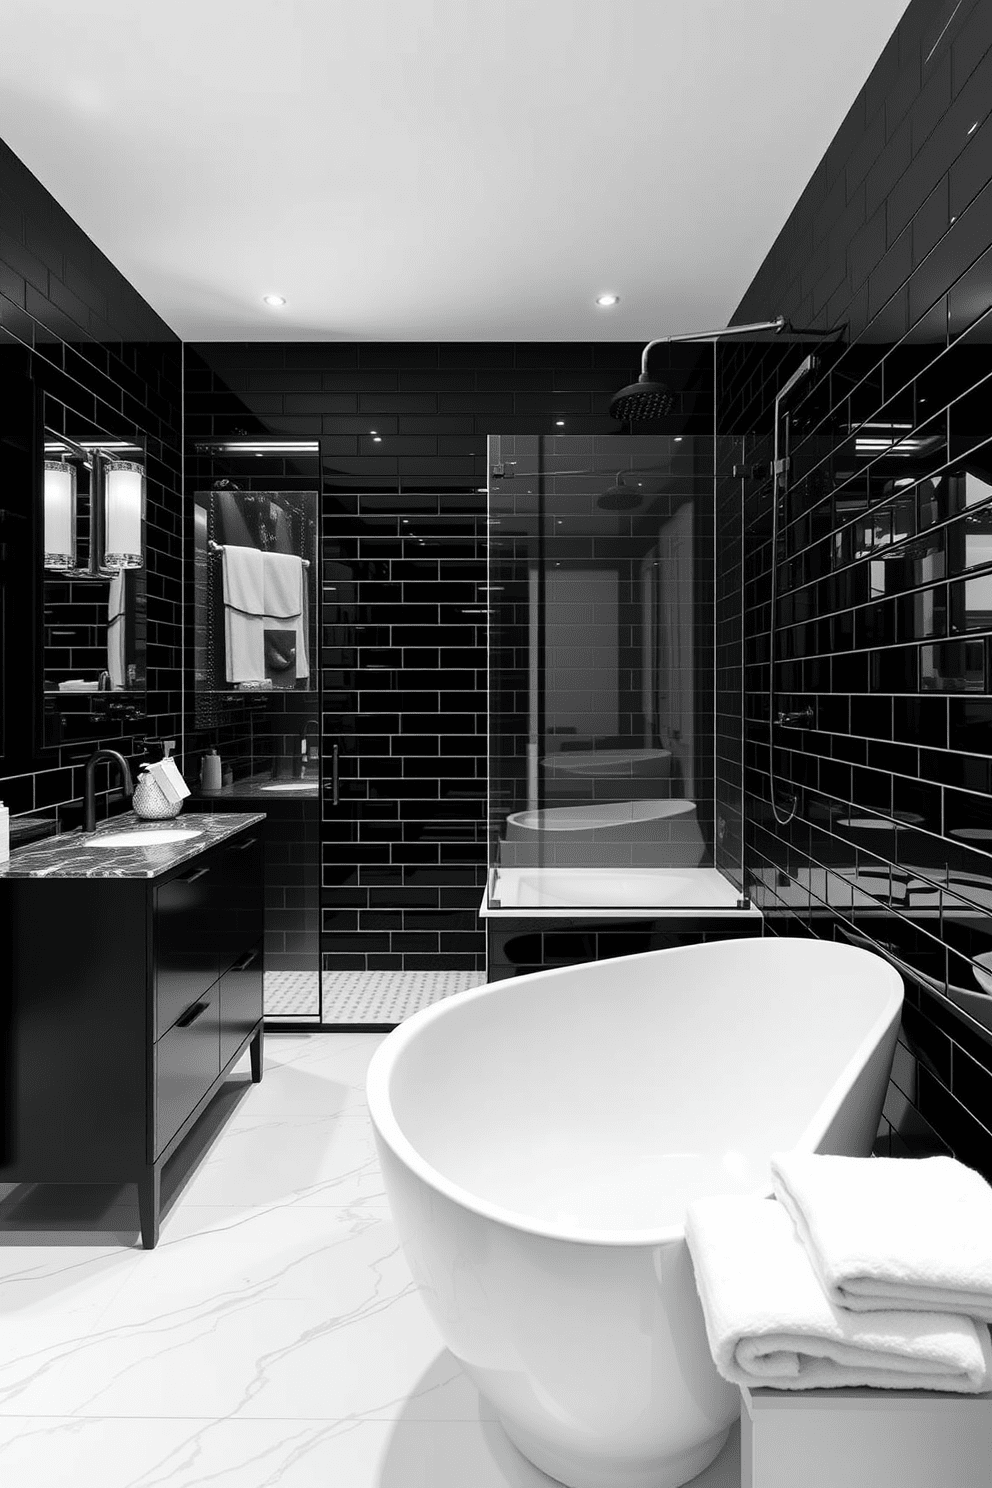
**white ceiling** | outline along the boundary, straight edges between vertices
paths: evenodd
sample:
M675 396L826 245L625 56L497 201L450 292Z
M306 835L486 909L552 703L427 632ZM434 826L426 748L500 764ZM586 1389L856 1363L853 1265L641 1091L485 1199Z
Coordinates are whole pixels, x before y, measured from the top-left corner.
M725 325L905 8L905 0L1 0L0 135L183 339L505 340L632 339ZM606 289L622 296L612 312L592 303ZM261 303L270 291L287 297L278 312Z

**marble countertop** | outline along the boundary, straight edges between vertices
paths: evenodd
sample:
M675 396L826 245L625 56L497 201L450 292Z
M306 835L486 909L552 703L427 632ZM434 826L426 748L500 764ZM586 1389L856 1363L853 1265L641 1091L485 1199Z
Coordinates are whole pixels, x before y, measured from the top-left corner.
M320 781L317 775L302 780L274 779L267 774L240 779L215 791L207 791L197 786L193 786L193 798L204 802L220 800L247 799L271 804L280 800L318 800L320 793Z
M77 830L14 851L7 863L0 865L0 878L77 878L152 879L163 875L251 825L265 821L264 815L257 813L205 813L183 812L177 817L162 821L143 821L131 811L101 822L93 835ZM138 830L166 831L171 829L195 829L198 836L160 845L101 848L97 843L100 836Z

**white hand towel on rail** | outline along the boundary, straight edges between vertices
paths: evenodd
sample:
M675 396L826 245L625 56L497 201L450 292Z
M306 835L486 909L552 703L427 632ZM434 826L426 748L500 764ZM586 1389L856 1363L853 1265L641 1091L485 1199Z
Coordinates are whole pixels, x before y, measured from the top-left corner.
M223 590L225 625L226 678L230 682L261 681L265 680L264 635L264 576L262 551L254 548L226 544L222 553Z
M297 555L267 552L263 554L264 628L282 629L291 628L295 630L296 659L296 677L303 680L309 676L307 633L308 623L305 572L301 558Z
M988 1328L965 1317L890 1311L858 1316L834 1305L825 1294L786 1210L774 1200L745 1197L717 1197L698 1200L688 1207L685 1234L692 1258L711 1351L719 1373L733 1384L781 1389L865 1387L981 1393L992 1385L992 1355Z
M859 1158L787 1152L774 1155L770 1160L775 1194L791 1216L824 1287L837 1305L859 1312L890 1308L960 1313L992 1323L992 1189L980 1175L952 1158L901 1159Z

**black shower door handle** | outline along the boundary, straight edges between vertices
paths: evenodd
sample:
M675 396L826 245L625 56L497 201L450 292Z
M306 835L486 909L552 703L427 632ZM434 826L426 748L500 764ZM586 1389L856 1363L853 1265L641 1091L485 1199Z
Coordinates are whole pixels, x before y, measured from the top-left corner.
M332 804L336 807L339 803L340 796L339 785L339 744L334 744L332 748Z

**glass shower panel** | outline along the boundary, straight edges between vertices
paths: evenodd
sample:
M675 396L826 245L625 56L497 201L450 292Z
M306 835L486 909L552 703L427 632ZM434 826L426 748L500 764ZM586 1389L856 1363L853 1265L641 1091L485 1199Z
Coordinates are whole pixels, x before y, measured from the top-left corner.
M492 436L490 439L489 533L490 688L488 909L738 908L741 878L731 883L723 848L718 853L716 799L714 441L694 436Z
M316 454L289 459L277 444L270 451L264 441L246 454L197 444L192 451L191 545L193 556L190 641L194 706L186 741L187 769L198 809L265 813L264 1014L268 1023L317 1024L321 1015L319 916L321 681L317 607L321 576L317 539L318 505ZM199 781L202 758L211 747L220 753L224 771L219 789Z

